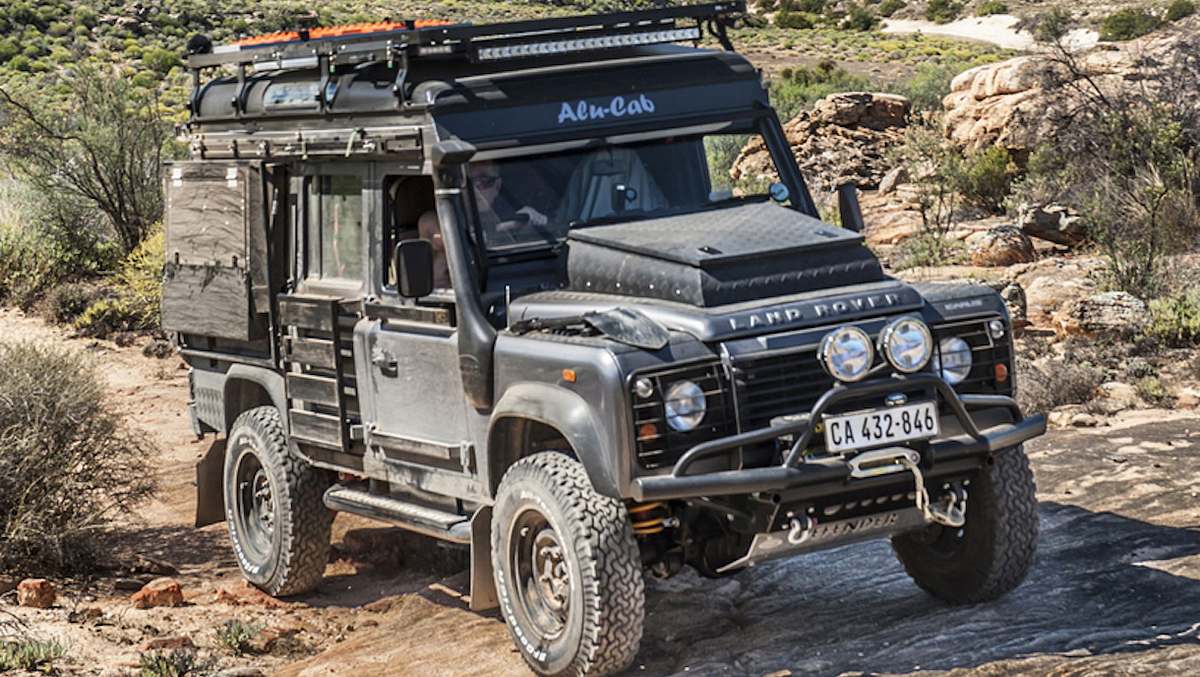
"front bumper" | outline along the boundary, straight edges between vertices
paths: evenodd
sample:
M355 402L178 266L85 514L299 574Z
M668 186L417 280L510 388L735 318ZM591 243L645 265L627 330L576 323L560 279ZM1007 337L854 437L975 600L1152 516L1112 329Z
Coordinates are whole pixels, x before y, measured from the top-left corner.
M735 435L697 445L685 452L668 475L637 478L631 484L631 497L639 502L748 494L759 492L788 492L809 487L819 494L834 494L851 479L853 468L845 457L805 460L804 452L809 446L825 413L840 403L853 399L916 388L932 388L959 424L964 434L934 440L921 454L921 465L930 479L974 465L991 453L1011 448L1046 432L1046 419L1040 414L1024 417L1013 398L997 395L960 395L941 379L932 374L900 376L852 385L839 385L828 391L808 413L791 422ZM798 436L781 465L767 467L689 474L689 469L699 461L730 452L745 446L768 442L792 435ZM969 411L996 408L1008 410L1012 422L979 430ZM856 486L872 483L871 479L855 479Z

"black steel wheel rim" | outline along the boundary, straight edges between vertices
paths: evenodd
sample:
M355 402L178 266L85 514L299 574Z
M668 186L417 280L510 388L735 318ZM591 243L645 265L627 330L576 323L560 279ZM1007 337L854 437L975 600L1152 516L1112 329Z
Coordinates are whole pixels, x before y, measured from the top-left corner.
M571 577L564 543L545 516L534 507L527 507L517 515L512 524L508 554L514 581L517 612L538 635L542 642L548 644L562 637L566 631L571 610Z
M268 473L258 457L253 451L248 450L239 457L235 474L236 488L235 518L239 541L247 557L256 562L267 562L273 548L276 508L273 489Z

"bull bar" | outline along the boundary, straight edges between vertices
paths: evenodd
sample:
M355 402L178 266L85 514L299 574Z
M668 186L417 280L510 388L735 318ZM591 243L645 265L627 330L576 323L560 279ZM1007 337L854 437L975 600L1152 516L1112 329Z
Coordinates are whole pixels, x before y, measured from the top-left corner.
M638 502L781 491L845 481L851 477L851 466L840 457L806 461L803 456L826 412L843 401L872 395L921 388L933 388L941 401L946 403L965 433L933 442L921 457L931 466L982 456L1018 445L1046 432L1046 419L1041 413L1024 418L1017 403L1010 397L1001 395L959 394L937 375L925 373L880 379L852 385L837 384L820 398L809 413L800 415L796 420L698 444L682 455L669 474L634 479L631 486L632 497ZM698 461L745 446L775 440L787 435L799 435L780 465L756 468L689 474L688 469ZM979 430L969 413L970 409L1004 408L1010 412L1013 422Z

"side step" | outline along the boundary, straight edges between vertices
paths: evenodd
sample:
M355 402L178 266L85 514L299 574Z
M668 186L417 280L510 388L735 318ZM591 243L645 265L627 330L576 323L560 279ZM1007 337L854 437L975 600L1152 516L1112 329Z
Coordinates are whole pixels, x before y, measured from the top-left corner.
M334 486L326 491L322 502L331 510L355 514L392 523L411 530L455 543L466 544L471 543L471 526L469 517L407 502L395 498L377 495L341 486Z

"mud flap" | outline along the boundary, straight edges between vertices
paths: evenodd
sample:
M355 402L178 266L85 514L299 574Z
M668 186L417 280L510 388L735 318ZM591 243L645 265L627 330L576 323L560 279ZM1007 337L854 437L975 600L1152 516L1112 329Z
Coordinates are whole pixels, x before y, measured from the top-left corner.
M198 528L225 521L223 476L225 453L225 439L217 439L196 465L196 508L195 527Z
M485 611L498 607L498 597L494 581L491 553L491 526L492 508L484 505L476 511L471 521L471 557L470 578L471 582L469 608L473 611Z

